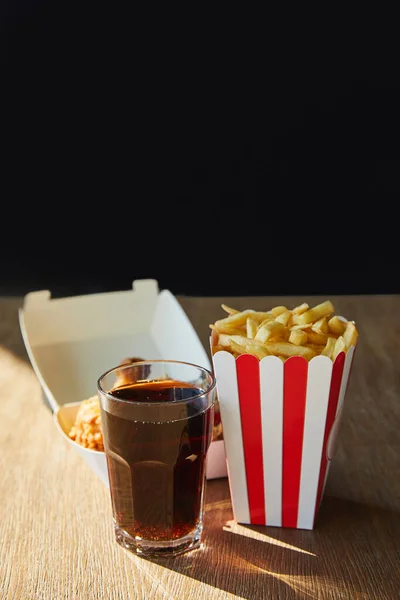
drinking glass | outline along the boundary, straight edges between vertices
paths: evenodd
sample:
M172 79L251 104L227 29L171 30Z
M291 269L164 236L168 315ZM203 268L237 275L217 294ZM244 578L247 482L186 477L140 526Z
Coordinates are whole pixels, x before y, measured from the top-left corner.
M211 372L199 365L169 360L147 360L132 364L116 367L106 372L98 379L97 386L101 410L101 420L108 471L116 539L119 544L137 554L147 556L174 556L200 546L203 527L203 508L206 472L206 458L212 435L216 382Z

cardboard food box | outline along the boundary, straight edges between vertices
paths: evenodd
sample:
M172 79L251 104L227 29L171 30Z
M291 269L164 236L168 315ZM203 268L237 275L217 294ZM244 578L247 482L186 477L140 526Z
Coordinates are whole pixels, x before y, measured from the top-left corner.
M216 352L213 357L224 436L229 481L234 517L238 523L305 529L313 529L325 487L339 426L355 348L351 346L346 353L340 352L334 362L326 356L317 356L308 361L296 355L284 361L275 356L266 356L260 361L254 356L244 354L236 357L224 350ZM216 341L211 335L210 344L214 345Z
M129 356L139 356L145 359L165 359L190 362L212 370L207 354L186 314L177 300L168 290L159 291L157 280L149 279L135 280L131 290L52 299L49 291L38 291L27 294L19 313L20 328L29 358L42 387L47 401L53 412L55 423L60 433L82 457L107 486L108 478L105 453L82 447L67 436L74 421L80 402L96 394L96 386L99 376ZM207 462L207 479L227 476L224 441L214 441L210 447Z

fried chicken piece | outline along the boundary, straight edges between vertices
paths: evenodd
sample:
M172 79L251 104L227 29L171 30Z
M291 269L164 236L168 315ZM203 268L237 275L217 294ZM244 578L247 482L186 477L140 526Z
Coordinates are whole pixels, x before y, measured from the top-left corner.
M82 402L79 408L73 425L69 433L70 438L80 445L86 448L99 451L104 451L103 435L101 427L100 404L97 394L83 401Z

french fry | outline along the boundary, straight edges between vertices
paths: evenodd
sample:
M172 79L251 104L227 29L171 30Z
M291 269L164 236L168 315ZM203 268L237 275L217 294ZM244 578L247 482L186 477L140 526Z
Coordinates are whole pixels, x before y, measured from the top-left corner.
M323 333L317 333L314 331L309 330L311 331L307 331L307 341L310 343L324 345L325 347L328 337L328 335Z
M303 346L297 346L288 342L267 342L265 345L270 354L278 354L286 357L295 356L302 356L308 360L317 355L314 350L310 348Z
M308 347L315 351L316 355L321 354L322 350L326 347L322 344L307 343L306 346L307 347Z
M239 355L245 353L245 346L240 345L233 340L231 336L229 339L229 344L228 348L230 348L233 352L237 352Z
M328 322L328 327L331 332L336 334L341 335L343 334L346 328L347 323L343 321L337 316L333 316Z
M258 330L262 327L268 323L269 323L275 320L273 316L271 314L270 316L266 318L259 322L257 326L257 330Z
M358 337L358 333L356 328L353 322L349 321L346 326L343 336L346 347L346 349L348 349L352 346L356 346L357 341Z
M285 328L283 324L279 322L275 321L270 321L263 325L262 327L258 329L255 339L263 343L264 343L270 339L272 335L276 335L282 332Z
M257 323L259 325L264 322L268 322L269 321L274 320L274 316L268 311L268 312L257 311L252 315L252 319L254 319Z
M289 342L296 345L297 346L303 345L307 343L307 335L308 334L303 331L299 330L291 330L289 338Z
M226 347L221 345L216 344L218 345L212 345L212 354L214 355L216 352L226 350Z
M295 307L292 311L295 314L300 315L307 311L309 309L309 305L307 303L303 303L300 305Z
M275 321L281 323L286 326L292 314L291 311L287 310L278 315L275 319Z
M319 333L328 333L329 329L327 319L326 317L323 317L317 321L313 323L312 327L311 327L314 332Z
M321 355L324 355L330 358L332 358L332 357L336 342L336 338L330 337L329 336L326 345L322 351L321 350Z
M257 311L250 309L239 311L226 305L222 305L223 310L228 313L228 317L216 321L209 326L213 330L212 339L212 354L221 350L228 351L236 357L246 353L255 356L260 360L266 356L271 355L277 356L283 361L292 356L303 356L307 361L318 355L325 355L333 361L341 351L345 352L352 346L357 345L358 333L355 323L334 315L334 308L332 302L328 300L310 308L307 303L301 304L292 309L282 306L276 306L267 311Z
M230 344L230 335L226 334L219 334L218 339L218 345L221 346L225 348L229 348Z
M230 315L237 314L241 311L238 310L230 307L225 304L221 304L222 309Z
M214 324L218 331L221 327L228 326L233 327L237 327L246 323L247 317L254 313L254 310L249 309L236 313L232 314L224 319L217 320Z
M210 328L216 331L221 334L234 335L238 335L243 334L245 330L237 327L230 326L225 324L216 326L215 324L210 324Z
M258 341L254 339L250 339L243 336L239 336L235 335L236 336L231 336L231 338L234 342L240 346L245 347L249 346L254 347L257 349L261 349L265 348L265 345Z
M332 360L334 361L339 353L342 351L346 352L346 345L343 336L341 336L336 339L334 348L332 354Z
M265 357L269 355L269 353L266 348L261 346L259 347L249 345L245 347L245 352L254 356L255 356L260 360Z
M306 323L308 324L293 325L290 327L291 331L296 330L304 330L311 329L312 325L312 323Z
M285 306L277 306L273 308L270 311L275 318L288 310Z
M304 324L314 322L324 317L332 315L334 311L334 307L331 301L328 300L314 307L299 315L296 319L296 324Z
M250 317L248 317L246 323L246 333L247 337L252 339L256 336L257 330L257 322L253 319Z
M288 327L284 327L282 331L275 333L277 334L272 334L269 341L288 341L290 336L290 330Z
M240 355L246 353L255 356L261 360L261 359L269 354L268 350L261 344L248 344L238 343L238 336L231 336L229 340L229 348L234 352ZM241 343L243 339L242 337Z

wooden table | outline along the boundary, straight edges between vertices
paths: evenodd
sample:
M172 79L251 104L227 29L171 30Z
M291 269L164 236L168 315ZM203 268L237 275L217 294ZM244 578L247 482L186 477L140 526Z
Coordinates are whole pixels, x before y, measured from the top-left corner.
M242 526L233 522L227 479L210 481L207 485L204 548L174 559L151 561L136 557L115 544L108 491L76 453L60 437L53 423L50 411L43 403L41 389L27 358L19 329L17 310L22 303L22 298L0 298L0 600L168 599L189 600L240 598L250 599L284 599L302 598L367 600L400 598L400 347L400 296L340 296L332 298L337 312L356 320L361 335L346 400L338 444L316 528L312 531ZM283 303L291 307L306 299L311 305L320 302L322 298L195 298L181 297L180 301L199 334L204 345L208 350L209 323L222 315L221 301L236 307L260 309Z

